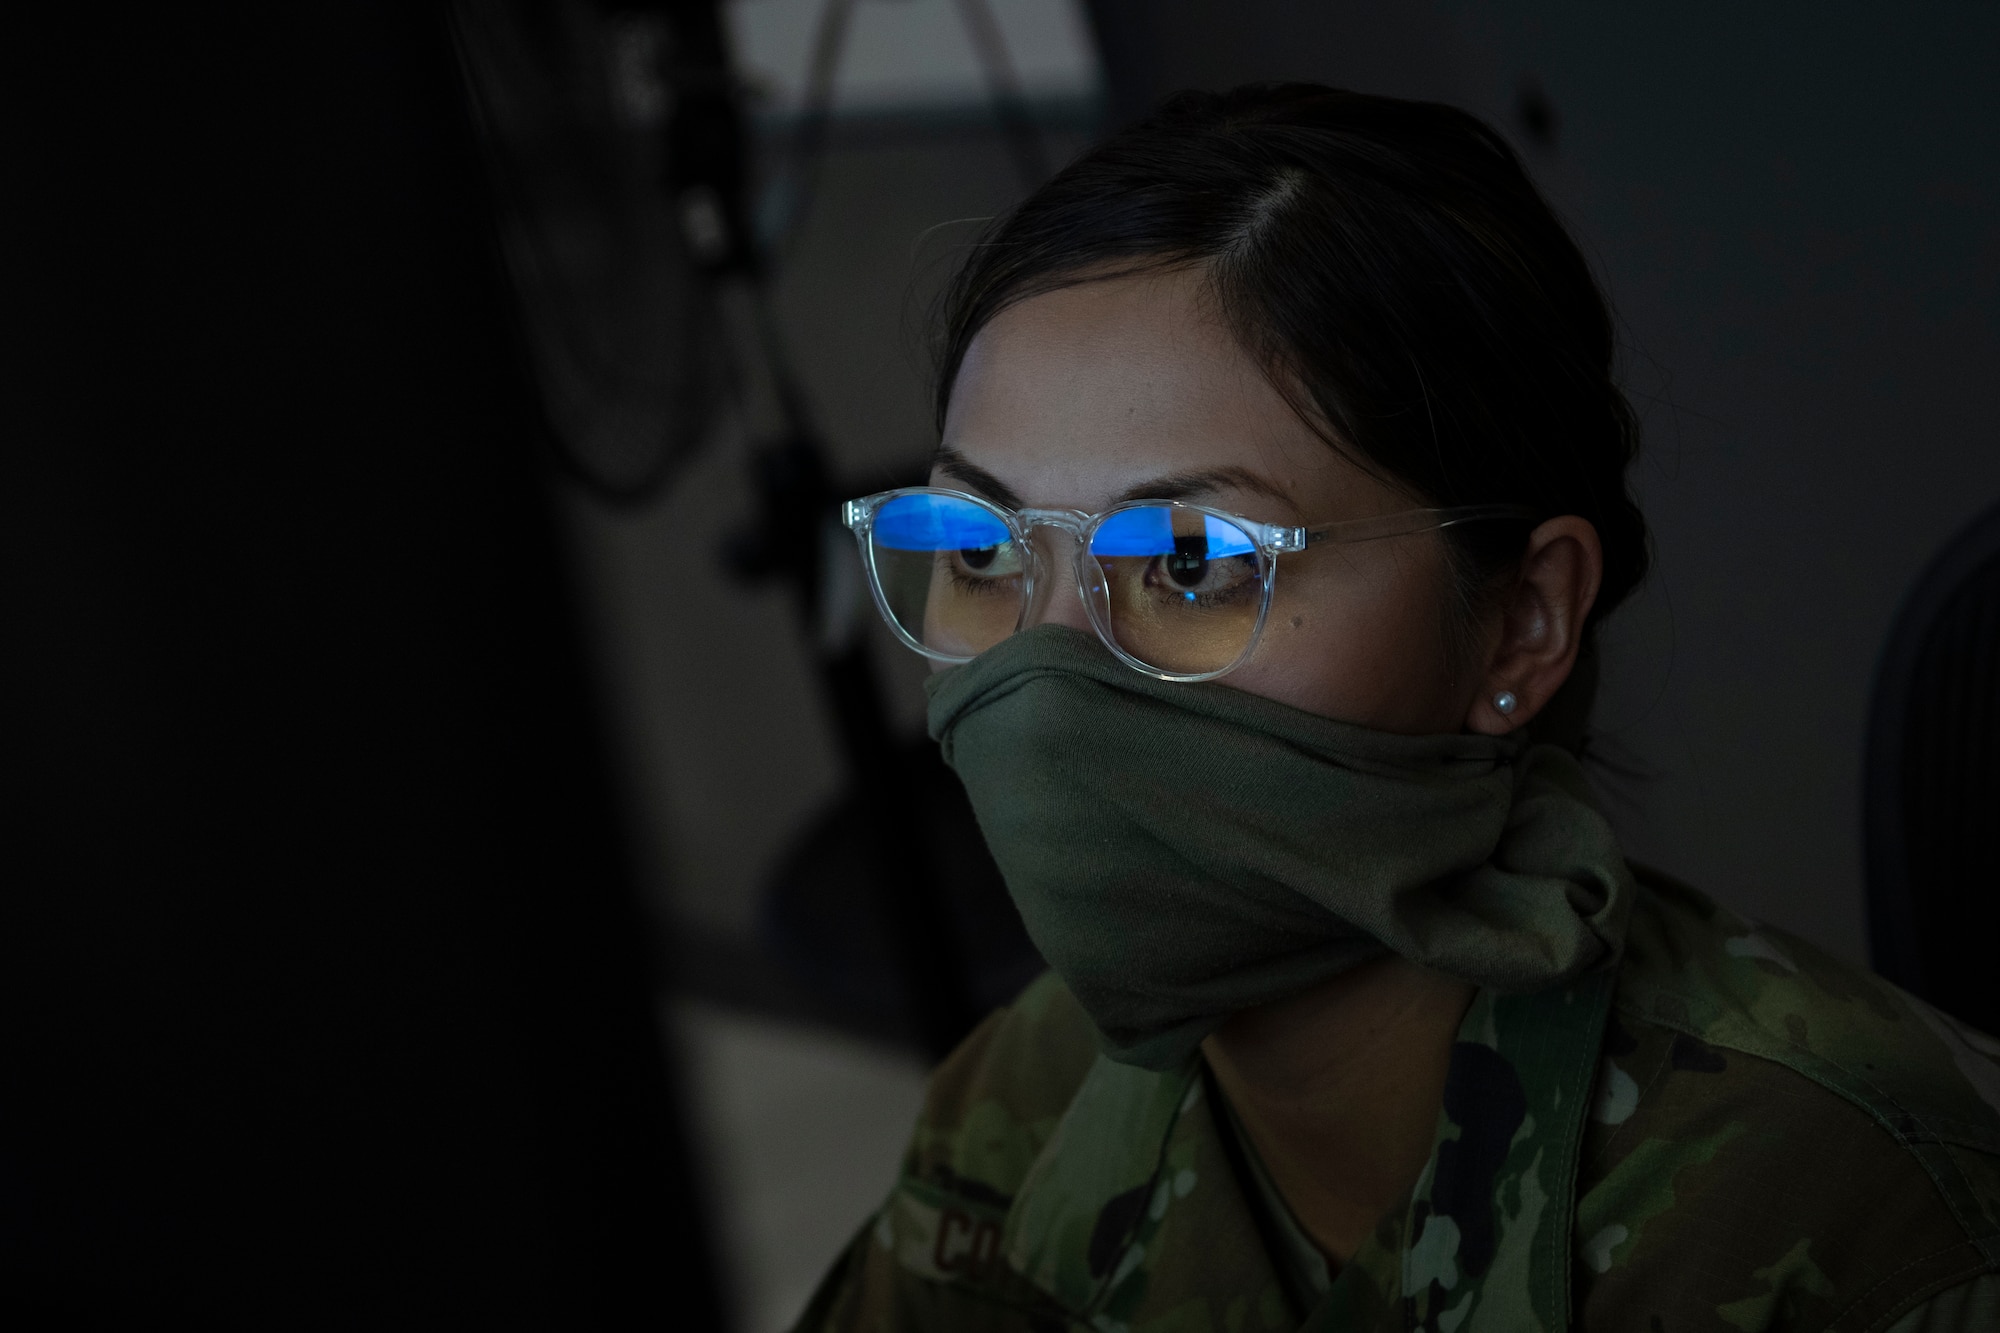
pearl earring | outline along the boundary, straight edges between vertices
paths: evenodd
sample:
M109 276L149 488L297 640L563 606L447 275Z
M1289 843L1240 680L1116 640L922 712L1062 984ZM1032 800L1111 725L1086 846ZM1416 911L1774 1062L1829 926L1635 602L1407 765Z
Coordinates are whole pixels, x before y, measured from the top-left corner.
M1493 706L1497 712L1504 716L1513 714L1518 704L1517 696L1512 692L1503 690L1496 695L1493 700Z

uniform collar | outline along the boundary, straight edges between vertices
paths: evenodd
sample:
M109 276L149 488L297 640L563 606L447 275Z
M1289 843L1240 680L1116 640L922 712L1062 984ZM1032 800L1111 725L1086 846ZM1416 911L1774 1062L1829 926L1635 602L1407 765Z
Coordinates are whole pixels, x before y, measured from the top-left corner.
M1616 973L1601 969L1564 987L1518 997L1479 991L1458 1032L1431 1155L1412 1191L1346 1266L1303 1327L1321 1333L1390 1326L1472 1333L1487 1329L1567 1328L1572 1220L1581 1138ZM1079 1321L1114 1330L1135 1316L1203 1298L1219 1318L1255 1271L1273 1292L1280 1288L1240 1182L1217 1179L1197 1190L1190 1162L1221 1162L1223 1129L1206 1100L1198 1062L1162 1074L1098 1058L1027 1175L1006 1218L1000 1250L1011 1267Z
M1163 1175L1175 1129L1187 1130L1186 1115L1203 1094L1197 1061L1164 1073L1117 1063L1100 1054L1016 1195L1002 1235L1002 1252L1009 1264L1069 1311L1081 1315L1101 1305L1111 1286L1131 1273L1130 1251L1140 1242L1148 1204Z

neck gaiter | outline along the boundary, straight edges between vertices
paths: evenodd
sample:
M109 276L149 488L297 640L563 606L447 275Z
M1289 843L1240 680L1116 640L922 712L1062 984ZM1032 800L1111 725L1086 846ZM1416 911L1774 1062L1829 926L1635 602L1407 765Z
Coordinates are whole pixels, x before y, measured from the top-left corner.
M1095 1022L1113 1059L1162 1070L1180 1064L1231 1013L1289 996L1386 952L1502 992L1532 992L1570 979L1619 953L1633 890L1629 870L1570 753L1514 737L1389 735L1334 721L1222 685L1162 683L1123 666L1090 635L1042 625L928 680L929 730L962 780L1031 937Z

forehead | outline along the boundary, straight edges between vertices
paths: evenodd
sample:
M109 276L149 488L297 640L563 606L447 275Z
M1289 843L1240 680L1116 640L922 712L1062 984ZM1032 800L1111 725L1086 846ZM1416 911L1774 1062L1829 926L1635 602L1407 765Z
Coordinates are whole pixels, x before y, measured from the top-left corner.
M1322 490L1339 482L1340 457L1301 420L1224 323L1201 273L1187 269L1090 281L1029 298L1000 313L973 341L955 379L942 443L997 477L1032 505L1096 509L1137 483L1165 474L1228 468L1249 469L1308 508L1324 508Z

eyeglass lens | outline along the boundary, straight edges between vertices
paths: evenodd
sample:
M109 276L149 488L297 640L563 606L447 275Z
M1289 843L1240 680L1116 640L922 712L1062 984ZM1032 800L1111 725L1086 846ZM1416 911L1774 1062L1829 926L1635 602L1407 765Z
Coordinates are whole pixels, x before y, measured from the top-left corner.
M1091 534L1085 571L1094 617L1121 650L1149 666L1174 674L1202 674L1232 666L1250 645L1263 606L1263 560L1248 532L1218 515L1187 507L1148 505L1122 509L1105 518ZM873 567L884 603L903 634L941 657L973 657L1016 631L1024 616L1026 557L1001 515L967 498L920 493L896 497L876 512L871 531Z

